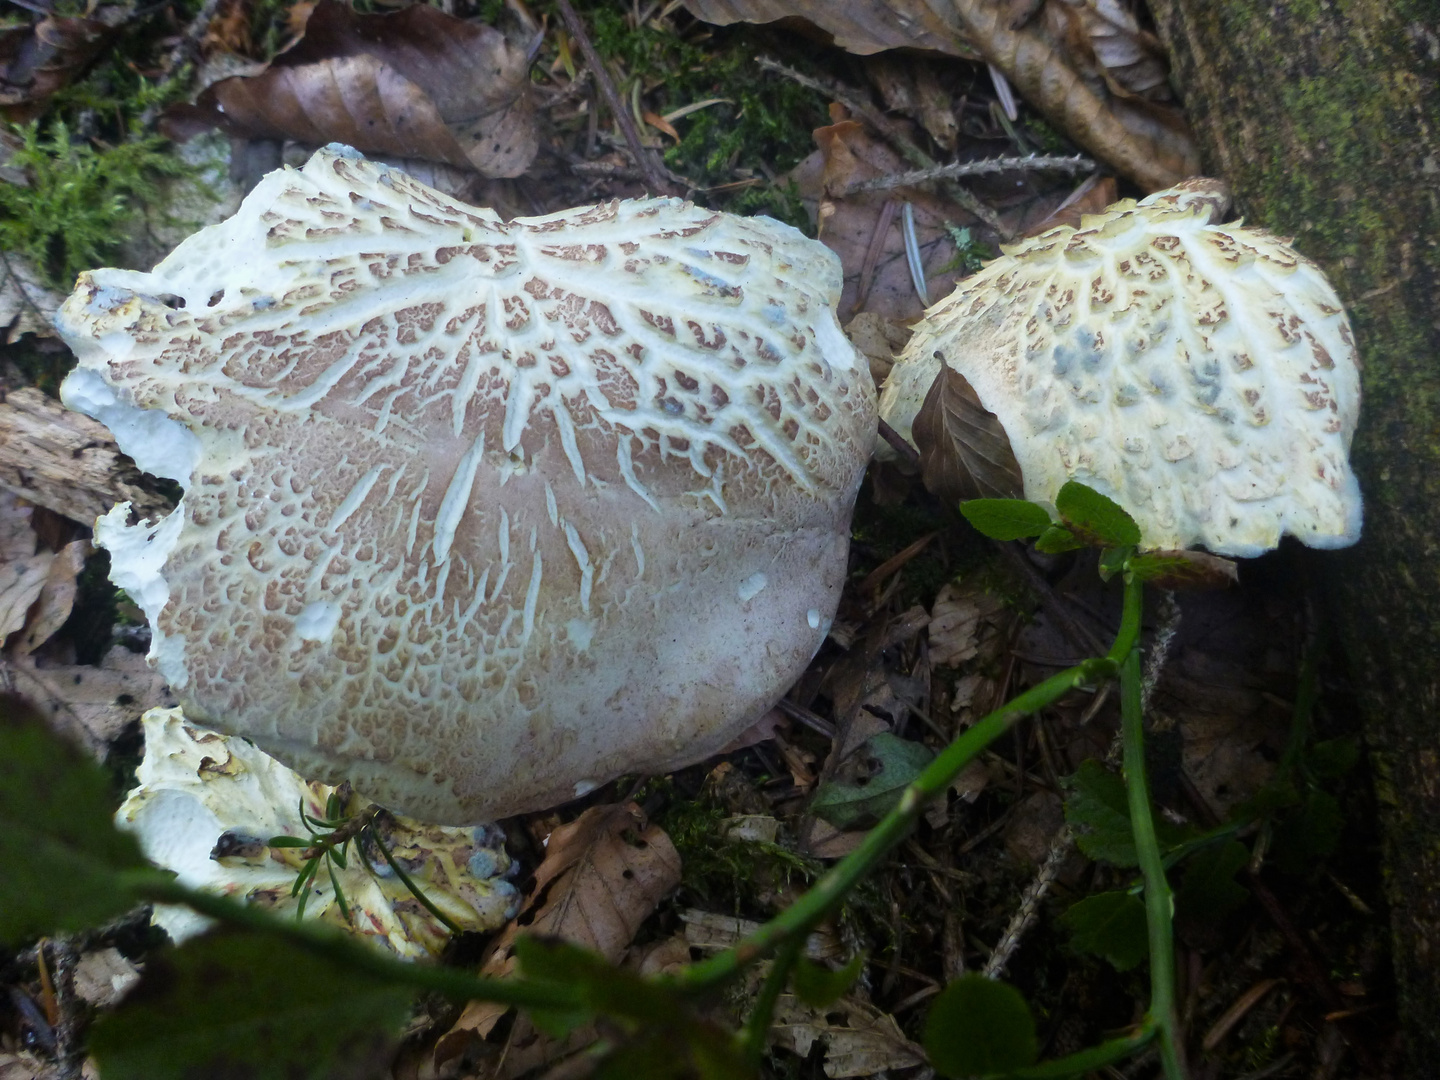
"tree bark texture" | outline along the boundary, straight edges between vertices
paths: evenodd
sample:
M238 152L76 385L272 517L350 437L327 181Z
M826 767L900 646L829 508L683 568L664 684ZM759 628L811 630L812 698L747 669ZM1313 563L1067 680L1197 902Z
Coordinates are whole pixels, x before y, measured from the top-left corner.
M1349 310L1364 363L1362 417L1352 456L1366 500L1365 536L1356 548L1317 557L1353 667L1383 816L1385 885L1392 913L1393 951L1413 1077L1440 1076L1440 2L1422 0L1151 0L1160 35L1171 50L1175 81L1200 139L1207 171L1229 180L1246 221L1295 238L1295 247L1324 267Z

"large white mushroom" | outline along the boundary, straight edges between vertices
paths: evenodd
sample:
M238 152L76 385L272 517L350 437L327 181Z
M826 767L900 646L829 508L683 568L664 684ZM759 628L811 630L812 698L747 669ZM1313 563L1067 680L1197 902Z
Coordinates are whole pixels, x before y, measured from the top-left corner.
M186 488L180 508L159 523L130 523L124 504L96 524L116 581L144 607L153 628L152 657L193 719L246 735L304 775L353 785L382 804L431 821L471 822L558 803L626 771L666 770L711 754L767 710L806 665L826 635L845 575L851 506L875 437L875 401L868 369L834 321L841 269L830 251L774 220L737 218L673 200L615 202L507 224L342 148L326 148L303 167L266 176L232 219L191 236L149 274L105 269L82 275L57 324L80 361L61 391L67 403L105 422L140 466Z
M1359 539L1362 498L1347 461L1360 403L1358 357L1342 304L1320 270L1278 237L1240 224L1218 224L1228 200L1218 182L1200 179L1084 218L1080 228L1060 227L1016 244L928 311L887 380L881 397L880 416L905 438L924 443L945 425L979 467L975 495L1022 494L997 490L1017 469L1026 499L1050 504L1065 481L1076 478L1116 500L1135 518L1147 548L1203 547L1220 554L1251 557L1274 547L1287 532L1316 547L1341 547Z

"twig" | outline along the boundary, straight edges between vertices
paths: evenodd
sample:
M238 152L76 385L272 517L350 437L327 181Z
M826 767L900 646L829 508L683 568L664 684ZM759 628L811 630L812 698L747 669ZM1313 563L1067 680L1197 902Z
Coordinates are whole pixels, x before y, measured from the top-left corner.
M841 85L812 78L768 57L760 56L755 60L762 69L772 71L799 84L834 98L852 112L860 116L891 143L911 164L923 169L933 168L938 164L916 144L902 128L863 98ZM1006 239L1013 235L1013 231L1004 225L998 214L979 200L975 195L952 181L947 181L944 190L949 197Z
M878 423L878 432L881 438L899 454L911 468L919 468L919 452L886 422L882 418Z
M1060 156L1031 154L1027 156L991 158L977 161L959 162L868 179L849 185L846 192L874 191L913 186L943 180L1016 171L1034 171L1051 170L1075 173L1091 171L1100 168L1095 161L1083 155Z
M1016 912L1012 917L983 970L985 977L993 979L1000 978L1026 932L1035 919L1040 902L1048 891L1069 852L1074 837L1070 825L1063 825L1056 836L1048 854L1034 878L1023 894Z
M663 195L672 193L670 182L662 173L652 154L644 146L630 110L619 94L606 66L591 42L583 22L568 0L557 0L557 7L568 31L578 44L588 66L594 74L597 83L626 140L632 156L644 174L647 185L654 194Z

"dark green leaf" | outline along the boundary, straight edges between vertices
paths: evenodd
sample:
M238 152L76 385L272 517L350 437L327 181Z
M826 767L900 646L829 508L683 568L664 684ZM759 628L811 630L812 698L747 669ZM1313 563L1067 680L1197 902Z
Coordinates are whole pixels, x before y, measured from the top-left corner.
M0 942L13 943L42 934L85 929L121 914L136 901L117 879L117 873L147 867L133 836L118 831L111 820L114 808L104 770L54 734L34 711L14 697L0 697L0 868Z
M1030 1065L1039 1056L1035 1022L1024 997L1013 986L970 973L951 982L934 1001L924 1027L923 1044L934 1068L942 1075L959 1078L1008 1071Z
M1079 482L1072 480L1063 485L1056 496L1056 509L1064 522L1078 538L1091 545L1105 547L1136 546L1142 541L1139 527L1127 512L1110 498Z
M266 842L268 846L280 848L305 848L314 846L313 840L285 835L279 835L269 838Z
M800 955L792 974L793 987L796 995L802 1002L817 1008L824 1008L840 998L849 990L863 969L865 961L863 954L856 954L847 964L838 970L833 971Z
M1079 539L1066 527L1059 525L1052 525L1043 532L1036 540L1035 545L1036 550L1048 554L1056 554L1076 549L1085 546L1085 542Z
M1236 840L1202 849L1186 861L1183 878L1175 897L1176 915L1199 922L1216 923L1242 904L1248 896L1248 891L1235 881L1235 875L1249 861L1249 850Z
M1067 782L1068 794L1065 803L1065 815L1068 822L1077 827L1077 846L1091 859L1108 862L1118 867L1135 867L1138 863L1131 828L1127 790L1123 779L1093 759L1088 759ZM1157 815L1154 822L1161 850L1168 850L1187 840L1193 831L1178 827Z
M309 951L281 937L247 931L224 931L207 935L148 960L140 983L112 1013L102 1016L91 1030L90 1047L106 1080L153 1080L160 1078L244 1077L248 1080L355 1080L389 1075L389 1049L409 1011L411 991Z
M1139 897L1124 891L1110 891L1097 894L1080 901L1066 911L1060 920L1072 931L1072 943L1076 949L1103 957L1119 971L1130 970L1148 956L1148 943L1145 908Z
M983 534L995 540L1006 541L1041 535L1051 524L1050 515L1043 507L1025 500L1015 499L973 499L960 503L960 510L970 524Z
M887 732L881 732L868 740L843 764L835 779L821 785L812 803L813 813L839 828L845 828L860 821L880 818L897 804L904 789L932 760L934 753L921 744L903 739Z
M1359 760L1359 748L1354 738L1342 737L1334 739L1317 742L1306 753L1306 761L1311 771L1321 780L1338 780L1349 772Z
M1228 588L1239 580L1237 566L1234 561L1200 551L1166 550L1143 553L1130 559L1129 568L1137 578L1163 589L1207 590Z

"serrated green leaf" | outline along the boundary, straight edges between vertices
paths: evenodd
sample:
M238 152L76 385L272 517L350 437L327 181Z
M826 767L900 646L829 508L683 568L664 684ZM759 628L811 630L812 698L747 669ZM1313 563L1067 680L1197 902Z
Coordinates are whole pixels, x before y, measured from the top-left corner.
M1244 844L1232 841L1200 850L1187 860L1180 887L1175 894L1175 909L1178 916L1205 923L1217 923L1247 900L1249 891L1235 881L1235 876L1248 862L1250 855Z
M1005 1072L1030 1065L1039 1056L1034 1018L1022 994L1011 985L970 973L951 982L934 1001L926 1020L922 1042L933 1067L944 1076L958 1078Z
M1080 482L1072 480L1062 486L1056 496L1056 508L1062 519L1079 540L1092 545L1105 547L1136 546L1141 542L1140 529L1134 520L1118 503Z
M842 968L833 971L800 955L792 974L792 982L795 994L805 1004L818 1008L824 1008L840 998L849 990L863 969L865 961L863 954L856 954Z
M1093 759L1087 759L1066 783L1068 792L1064 807L1066 820L1077 829L1077 845L1087 857L1123 868L1138 866L1138 862L1131 827L1128 798L1124 780ZM1156 814L1154 824L1162 852L1167 851L1190 839L1194 830L1178 827Z
M973 499L961 503L959 508L963 516L981 533L995 540L1006 541L1038 536L1051 526L1050 514L1043 507L1029 501L1017 499Z
M821 785L812 803L812 812L838 828L845 828L863 820L880 818L897 804L905 787L929 764L935 754L922 744L900 738L888 732L882 732L868 739L848 762L857 760L862 766L851 779L835 778Z
M112 819L114 807L107 778L101 767L54 734L34 711L14 697L0 697L0 867L0 941L13 944L42 934L75 931L97 925L126 911L136 900L117 878L119 872L140 870L147 866L133 837L116 829Z
M201 937L149 959L140 982L112 1013L102 1016L91 1029L90 1046L105 1080L154 1080L158 1077L190 1078L243 1076L248 1080L358 1080L389 1075L389 1049L410 1009L411 991L310 951L280 937L251 931L226 930Z
M1052 525L1041 534L1035 542L1035 550L1048 554L1057 554L1083 547L1086 543L1079 539L1066 527L1059 525Z
M1107 891L1088 897L1071 906L1060 919L1072 931L1072 945L1078 950L1100 956L1108 961L1119 971L1126 971L1136 966L1148 956L1148 943L1145 908L1139 897L1125 891Z

